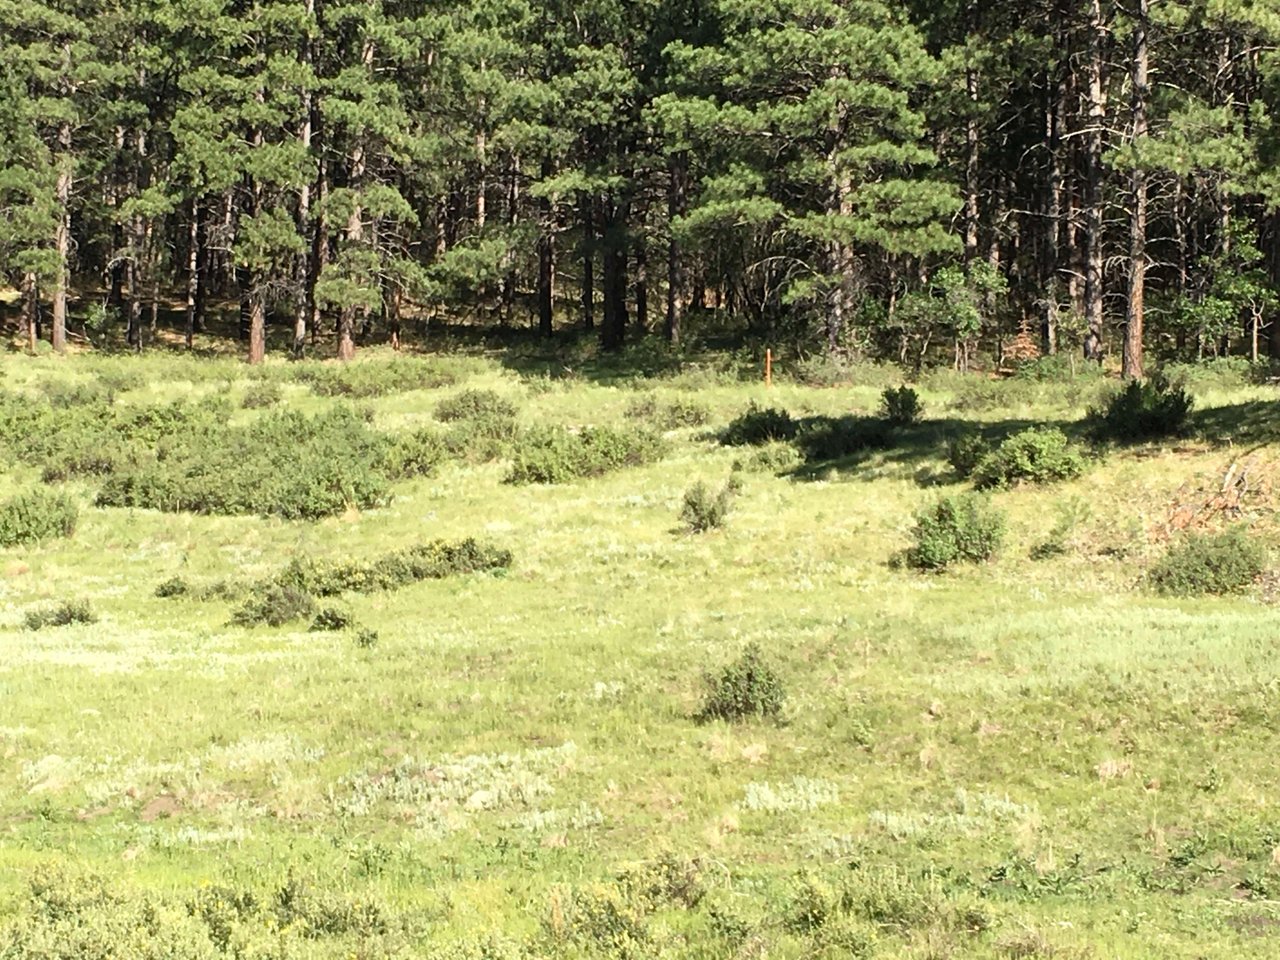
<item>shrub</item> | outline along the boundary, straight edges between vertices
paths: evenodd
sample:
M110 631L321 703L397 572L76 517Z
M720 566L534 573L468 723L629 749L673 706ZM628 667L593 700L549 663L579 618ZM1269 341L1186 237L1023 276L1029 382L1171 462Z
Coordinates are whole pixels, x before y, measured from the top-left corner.
M78 508L69 497L40 490L34 490L8 499L0 504L0 547L8 547L38 542L49 539L69 537L74 533L78 518Z
M1044 560L1063 555L1067 552L1074 534L1080 525L1089 519L1092 513L1090 502L1083 497L1073 497L1056 505L1057 520L1044 541L1035 545L1030 552L1030 558L1034 560Z
M514 417L498 414L489 414L456 422L444 438L445 447L451 456L472 463L489 462L509 456L524 434L518 421Z
M766 719L775 719L780 716L785 699L784 689L780 676L764 658L758 646L751 643L736 661L726 667L716 676L708 675L705 679L707 691L699 716L702 720L721 719L732 721L750 717Z
M292 411L272 411L246 427L211 422L166 438L157 445L154 456L107 479L96 498L100 506L134 507L225 515L255 514L293 519L315 519L340 513L350 506L364 508L382 505L389 495L389 482L382 466L389 440L373 432L356 413L348 409L337 409L311 418Z
M645 430L623 430L607 427L589 427L575 433L561 427L547 427L528 432L514 453L514 460L504 482L514 484L543 483L565 483L582 477L597 476L623 467L643 465L660 459L666 453L666 443L659 437Z
M922 414L922 404L916 390L904 385L897 388L887 388L882 392L880 412L881 417L894 426L909 426L918 422Z
M647 421L659 430L671 430L689 427L703 426L710 420L710 414L706 407L694 400L686 398L677 398L668 402L661 402L651 394L632 399L625 411L627 418Z
M837 418L819 417L804 421L795 440L806 462L816 462L834 460L863 453L870 450L881 450L890 447L893 442L892 427L882 419L849 415Z
M734 462L734 469L748 471L780 473L798 466L802 461L802 455L789 443L777 442L760 446Z
M310 624L309 630L313 632L331 632L345 630L354 625L354 619L349 611L340 607L328 606L320 609Z
M732 504L732 500L741 489L741 481L735 476L731 476L718 492L713 493L710 487L700 480L685 492L680 518L690 532L699 533L722 527L726 520Z
M965 493L945 498L916 516L917 524L913 533L914 545L908 550L905 558L908 565L919 570L940 570L958 562L983 562L992 557L1001 545L1005 530L1005 517L984 495Z
M516 405L492 390L476 389L467 389L438 403L435 412L436 418L443 421L469 420L494 418L508 420L515 418L518 411Z
M433 429L422 429L396 437L387 451L382 464L388 476L394 479L406 479L430 475L448 456L449 452L444 438Z
M67 600L57 604L27 611L24 616L24 624L28 630L37 630L47 627L60 627L75 624L91 624L96 622L98 618L87 600Z
M748 408L726 427L719 438L722 444L730 446L755 446L776 441L789 441L795 439L800 425L787 411L775 408L761 408L753 400Z
M242 400L242 408L247 409L260 409L273 406L281 401L283 395L282 390L278 383L267 380L256 380L249 384Z
M251 595L235 612L230 620L233 625L248 627L259 625L278 627L287 623L308 618L315 612L315 602L311 595L304 590L289 584L273 583L265 586Z
M375 646L380 638L376 631L366 628L359 628L354 635L354 641L357 647L364 649L369 649Z
M433 389L452 385L458 379L453 371L442 368L430 360L415 358L386 362L367 362L332 365L319 363L294 365L291 369L294 378L307 384L313 393L319 396L341 396L365 399L414 390Z
M1104 409L1090 411L1090 419L1095 433L1099 438L1121 442L1138 442L1180 435L1185 433L1194 401L1184 388L1172 386L1162 378L1153 378L1145 382L1131 381L1111 398Z
M345 592L370 592L393 589L424 580L508 568L513 560L510 551L469 538L454 542L439 540L384 555L371 562L352 561L333 563L302 557L294 558L274 580L278 584L317 596L330 596Z
M175 576L159 584L155 590L155 596L159 598L172 598L187 595L190 591L189 585L183 578Z
M1085 468L1085 458L1070 442L1063 432L1055 428L1030 428L1008 438L979 462L972 475L975 484L979 489L1023 483L1041 484L1074 478L1082 474Z
M969 430L948 439L947 452L948 460L957 476L962 479L970 478L980 463L991 451L990 443L978 430Z
M1174 596L1220 595L1236 592L1248 586L1263 572L1267 560L1265 548L1242 527L1236 527L1224 532L1211 534L1189 534L1173 544L1149 572L1149 582L1158 593Z

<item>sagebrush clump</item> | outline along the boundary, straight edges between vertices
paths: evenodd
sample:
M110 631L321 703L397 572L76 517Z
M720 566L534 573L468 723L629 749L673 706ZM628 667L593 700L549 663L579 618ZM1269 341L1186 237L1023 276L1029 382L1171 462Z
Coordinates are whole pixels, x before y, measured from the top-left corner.
M756 446L772 442L794 440L799 430L799 423L787 411L776 408L761 408L753 400L746 410L731 422L720 435L721 444L732 446Z
M1089 417L1094 434L1101 439L1124 443L1146 441L1184 435L1187 431L1189 417L1194 405L1194 399L1184 388L1173 385L1163 378L1156 377L1146 381L1132 381L1111 397L1105 408L1092 410Z
M629 466L638 466L657 461L665 455L667 446L662 438L648 431L635 429L626 430L609 427L588 427L575 432L559 426L537 428L526 434L513 454L513 461L505 479L509 484L566 483L580 478L596 476Z
M718 491L713 491L711 487L701 481L697 482L685 492L680 515L681 521L690 532L701 533L722 527L725 523L732 506L732 501L741 490L741 481L736 475L732 475Z
M702 720L720 719L733 721L747 718L776 719L781 715L786 697L781 677L764 656L758 645L752 644L745 649L740 657L717 674L705 676L707 690L699 715Z
M1026 483L1041 484L1072 479L1081 475L1087 466L1084 456L1062 431L1055 428L1036 427L1025 430L1010 436L979 461L972 473L973 484L980 489Z
M37 489L8 499L0 504L0 547L10 547L72 536L76 528L79 512L75 502L65 495Z
M443 421L470 420L494 418L508 420L515 418L519 410L514 403L494 391L485 389L467 389L440 402L435 409L436 418Z
M689 427L703 426L710 420L710 413L706 406L690 398L679 397L669 401L660 401L651 394L634 398L628 405L624 414L630 419L647 421L657 429L672 430Z
M1006 528L1005 515L982 494L964 493L945 498L917 515L913 534L914 544L905 554L907 566L924 571L942 570L953 564L964 562L977 563L989 560L1001 546Z
M63 601L54 605L28 610L24 615L24 624L28 630L37 630L47 627L60 627L75 624L91 624L96 622L98 618L89 601L81 599Z
M889 388L883 391L881 397L880 416L893 426L909 426L919 422L923 412L923 406L917 392L910 387L904 385L897 388Z
M309 557L295 557L275 579L275 583L312 595L324 597L346 592L370 592L395 589L424 580L478 572L504 570L510 566L513 558L510 551L492 544L469 538L461 541L438 540L383 555L371 561L322 561Z
M313 632L333 632L348 629L354 625L355 621L350 611L342 607L332 606L327 606L320 609L310 624L309 630Z
M947 459L959 479L969 479L982 461L991 451L991 444L979 430L970 429L949 438L947 444Z
M233 625L249 627L259 625L278 627L293 622L310 618L315 610L315 602L310 593L291 584L271 583L254 592L232 615L231 621Z
M1149 571L1148 582L1157 593L1174 596L1225 595L1243 590L1255 581L1265 570L1267 559L1266 548L1243 527L1235 527L1224 532L1187 534L1170 546L1164 555Z

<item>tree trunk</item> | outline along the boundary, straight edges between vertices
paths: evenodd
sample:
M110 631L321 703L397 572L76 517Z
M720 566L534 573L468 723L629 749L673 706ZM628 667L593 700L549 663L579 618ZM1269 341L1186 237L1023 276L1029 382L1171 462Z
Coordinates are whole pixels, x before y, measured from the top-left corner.
M321 212L316 216L312 234L307 279L307 298L311 341L314 345L320 332L321 322L320 307L315 295L316 283L328 261L329 253L329 236L327 218L323 211L324 205L328 195L328 173L326 161L321 157L319 161L316 194Z
M1044 228L1044 262L1042 270L1044 281L1044 315L1042 329L1042 348L1047 355L1054 355L1057 351L1060 291L1061 251L1060 242L1064 209L1065 177L1063 159L1063 129L1066 107L1066 83L1064 75L1059 75L1052 87L1046 112L1046 132L1049 148L1049 157L1046 196L1046 214ZM1059 43L1066 44L1060 37Z
M337 355L339 360L350 361L355 355L354 333L356 310L355 306L344 306L340 312L339 321ZM346 227L345 242L353 246L360 244L363 239L363 211L358 200L354 205ZM362 145L357 145L352 154L350 183L353 189L358 189L363 180L365 169L365 153Z
M595 298L594 283L594 255L596 243L595 232L595 211L596 205L594 196L588 195L583 199L581 211L583 230L581 257L582 264L581 301L584 331L594 330L594 302Z
M979 200L980 132L976 113L978 106L978 76L976 68L970 64L966 68L965 76L969 115L966 119L966 160L964 184L964 260L967 265L977 256L979 240L979 221L980 217ZM974 14L974 3L967 5L966 19L972 24Z
M1140 380L1143 376L1143 350L1147 214L1147 175L1138 162L1132 173L1132 209L1130 215L1130 271L1123 362L1123 376ZM1147 30L1149 13L1147 0L1137 0L1137 15L1134 26L1134 50L1132 66L1133 98L1133 142L1140 145L1147 133L1148 63Z
M188 231L185 330L185 345L188 350L193 349L200 288L200 260L199 227L200 205L198 199L193 198L189 201L188 214Z
M1086 223L1085 316L1088 331L1084 343L1085 359L1101 364L1103 355L1104 316L1103 263L1103 199L1102 194L1104 129L1106 108L1102 83L1104 27L1100 0L1092 0L1090 28L1090 53L1088 65L1089 94L1086 136L1086 166L1085 219Z
M71 129L67 122L59 126L58 140L60 149L58 178L56 183L57 221L55 232L55 249L57 257L55 282L53 291L51 340L54 351L60 353L65 352L70 245L70 196L72 184Z
M249 316L249 333L248 362L251 366L261 364L265 358L265 303L256 271L247 271L249 286L248 296Z
M625 342L627 322L626 294L627 290L627 205L613 197L607 197L604 203L605 219L603 235L603 321L600 333L601 348L611 352L621 349Z
M312 258L309 251L303 251L296 257L295 274L297 289L294 301L294 326L291 357L296 360L302 359L305 352L307 327L312 308L315 278L312 272ZM312 91L306 88L302 94L298 139L300 148L307 157L312 156L315 107ZM296 215L297 230L300 237L306 237L311 210L312 183L305 179L300 187ZM312 39L308 37L301 42L300 58L307 67L313 62ZM315 22L315 0L306 0L304 9L309 22Z
M23 274L20 287L23 326L27 335L29 351L34 355L39 337L38 322L39 305L38 307L37 278L34 272L28 271Z
M672 224L684 214L686 209L685 157L680 155L671 157L668 162L668 202L667 291L665 329L666 340L674 345L680 341L684 282L680 247Z
M540 200L541 210L541 229L538 244L538 299L539 333L541 337L551 337L554 331L555 242L555 212L553 202L548 196ZM550 164L543 164L542 175L544 179L549 178L552 172Z
M634 326L637 333L642 336L649 334L648 313L648 272L647 237L644 228L644 218L641 217L639 231L633 247L635 268L633 282L633 293L635 308Z

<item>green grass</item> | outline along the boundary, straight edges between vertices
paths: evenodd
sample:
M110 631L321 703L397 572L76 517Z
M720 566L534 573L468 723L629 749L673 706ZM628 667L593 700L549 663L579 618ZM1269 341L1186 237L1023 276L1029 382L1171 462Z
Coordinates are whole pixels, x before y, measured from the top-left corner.
M29 882L46 866L99 873L126 894L181 902L212 883L269 895L291 877L404 917L403 956L473 956L457 944L498 929L532 956L834 956L840 936L870 936L875 957L1273 958L1280 929L1280 815L1274 803L1280 618L1258 590L1230 599L1163 599L1141 589L1142 572L1165 548L1160 528L1183 485L1221 476L1234 453L1203 438L1109 454L1081 480L995 493L1011 527L995 562L930 576L891 567L920 508L954 489L944 444L950 426L973 420L998 433L1041 421L1069 430L1097 398L1093 385L1008 384L1007 403L985 382L938 375L920 387L926 420L887 449L789 474L747 473L728 525L703 537L684 533L678 518L690 482L720 483L744 451L718 446L714 434L753 401L804 416L875 415L881 388L764 387L674 375L642 381L545 379L467 358L452 385L353 400L313 395L281 364L253 373L282 383L281 407L313 413L355 401L387 432L430 426L439 401L465 388L498 390L530 424L625 426L639 387L666 403L694 400L711 413L708 426L673 429L666 460L560 486L504 485L507 464L446 464L430 477L395 484L390 506L309 523L93 508L94 482L60 484L82 507L74 537L0 552L0 933L31 924ZM236 601L155 597L160 582L266 581L296 555L367 560L432 539L487 539L514 552L511 571L415 583L391 592L343 595L354 621L380 638L366 649L350 633L227 626ZM231 361L153 357L0 358L9 390L127 377L115 402L145 404L247 391L250 371ZM778 669L788 695L781 722L698 723L706 674L756 643ZM642 897L618 875L666 862L696 865L704 898ZM1268 390L1214 388L1197 397L1197 423L1215 426L1238 407L1263 429ZM1088 497L1093 509L1063 556L1030 562L1069 497ZM98 622L25 632L23 612L67 597L90 601ZM598 904L619 897L642 947L609 937ZM350 933L313 944L317 956L392 955ZM8 466L0 483L20 490L39 483L39 468ZM1259 492L1249 515L1269 538L1272 507ZM747 944L731 945L729 914L748 926ZM234 404L237 423L263 415Z

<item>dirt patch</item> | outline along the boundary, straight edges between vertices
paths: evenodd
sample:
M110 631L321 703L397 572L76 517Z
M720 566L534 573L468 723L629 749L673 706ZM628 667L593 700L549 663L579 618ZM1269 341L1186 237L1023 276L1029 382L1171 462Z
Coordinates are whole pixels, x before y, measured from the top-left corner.
M174 796L170 794L161 794L148 802L139 813L140 820L147 823L153 822L159 819L172 817L181 811L182 803Z

